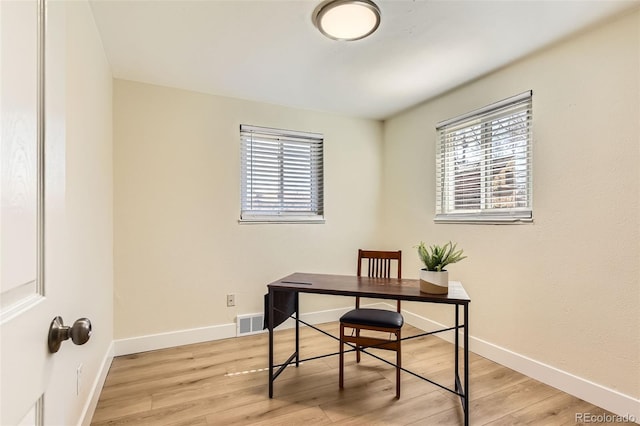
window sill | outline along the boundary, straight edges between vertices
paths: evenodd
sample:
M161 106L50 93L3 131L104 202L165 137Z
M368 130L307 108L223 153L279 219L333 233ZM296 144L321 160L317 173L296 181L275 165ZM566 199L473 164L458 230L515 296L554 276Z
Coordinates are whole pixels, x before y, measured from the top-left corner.
M487 217L469 216L451 217L453 216L439 217L434 217L434 223L439 224L472 224L503 225L512 225L533 224L533 218L521 217Z
M325 218L307 218L309 217L301 218L285 218L279 217L277 218L262 218L240 219L239 218L238 223L243 225L264 224L325 224Z

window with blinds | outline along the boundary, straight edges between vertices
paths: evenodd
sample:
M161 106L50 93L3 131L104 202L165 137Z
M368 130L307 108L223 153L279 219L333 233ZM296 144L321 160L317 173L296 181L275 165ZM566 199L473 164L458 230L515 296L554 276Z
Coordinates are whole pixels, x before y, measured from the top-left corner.
M241 222L323 222L323 135L320 134L241 125L240 129L241 143Z
M488 222L493 223L532 222L532 169L531 164L532 142L532 92L528 91L461 116L437 124L436 183L436 222Z

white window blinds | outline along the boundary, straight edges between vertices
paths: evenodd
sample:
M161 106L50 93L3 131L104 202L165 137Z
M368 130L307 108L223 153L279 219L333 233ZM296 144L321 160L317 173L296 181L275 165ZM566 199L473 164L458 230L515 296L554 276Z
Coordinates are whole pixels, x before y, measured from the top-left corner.
M275 129L245 125L240 126L241 145L241 221L262 222L323 221L323 135L319 134Z
M532 221L532 176L531 169L532 133L532 92L528 91L456 118L439 123L437 127L438 138L436 160L436 222L507 222Z

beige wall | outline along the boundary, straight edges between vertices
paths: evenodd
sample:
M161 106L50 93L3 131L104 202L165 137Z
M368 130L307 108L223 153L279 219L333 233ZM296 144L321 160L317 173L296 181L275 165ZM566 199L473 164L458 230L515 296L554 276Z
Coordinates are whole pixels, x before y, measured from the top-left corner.
M233 323L237 314L260 312L266 283L297 270L353 274L357 247L398 248L404 250L403 275L416 278L420 267L414 246L421 241L434 242L457 241L470 258L450 268L451 278L463 281L472 298L470 327L474 342L484 342L638 399L640 395L640 337L638 333L640 292L640 128L640 12L636 11L572 38L381 123L214 96L121 80L114 80L114 240L115 244L114 339L119 339ZM526 225L479 225L433 224L435 123L527 90L534 92L534 223ZM239 124L248 124L325 133L325 224L239 225ZM451 323L449 312L408 302L403 307L437 322ZM303 311L315 311L343 306L349 301L327 298L305 298ZM225 295L235 293L237 307L226 308Z
M233 323L237 314L261 312L266 284L284 275L297 271L354 273L357 248L371 245L379 240L382 126L380 122L342 117L196 93L127 81L114 80L115 253L115 339L215 325ZM323 133L325 137L325 224L239 224L240 198L240 124L246 124ZM303 311L316 311L349 303L328 298L310 298L301 302ZM227 293L236 293L236 307L227 308Z
M640 397L640 309L640 173L640 125L640 12L635 12L561 43L384 122L384 241L408 251L419 241L436 242L457 241L469 258L449 268L451 279L462 280L472 299L470 324L472 336L636 398ZM530 89L533 90L534 223L529 225L482 225L434 224L435 130L436 123ZM451 323L450 315L408 303L406 308L442 323ZM416 278L420 265L416 256L406 256L403 273Z

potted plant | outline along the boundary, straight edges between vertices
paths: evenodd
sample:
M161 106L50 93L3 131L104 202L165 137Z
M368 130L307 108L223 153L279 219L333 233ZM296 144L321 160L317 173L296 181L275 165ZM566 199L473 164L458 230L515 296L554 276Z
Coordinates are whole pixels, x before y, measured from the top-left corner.
M418 253L421 260L425 266L420 272L420 291L433 294L448 294L448 273L445 269L446 266L460 261L467 257L463 255L463 249L456 250L456 245L450 241L442 246L434 245L426 247L423 241L417 247Z

